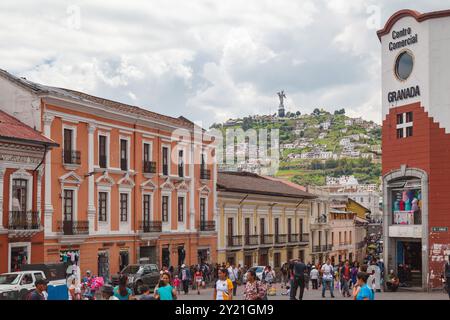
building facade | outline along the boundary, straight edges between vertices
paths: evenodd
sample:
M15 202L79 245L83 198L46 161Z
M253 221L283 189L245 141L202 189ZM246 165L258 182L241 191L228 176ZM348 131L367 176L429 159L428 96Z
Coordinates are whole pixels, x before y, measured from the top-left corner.
M195 264L204 261L215 262L217 237L215 230L215 182L214 149L211 138L191 122L183 118L173 118L136 107L71 90L40 85L1 71L0 76L0 104L6 113L17 114L19 119L33 127L61 146L47 152L41 193L43 197L40 205L44 218L44 234L42 238L42 256L44 262L58 262L67 258L67 254L77 256L82 271L89 269L101 276L108 278L129 263L147 262L165 265Z
M291 259L299 258L304 261L309 258L310 250L309 217L310 201L316 197L312 194L290 186L282 182L246 172L219 172L217 185L219 214L218 243L218 263L226 262L250 266L260 265L264 266L269 265L278 268Z
M44 166L43 161L47 151L58 146L55 142L48 139L30 127L4 112L0 110L0 257L0 273L20 270L22 264L37 262L43 261L43 217L41 207L41 191L43 180Z
M400 265L408 265L411 271L411 279L409 285L419 287L425 290L442 287L441 276L444 264L450 253L450 218L448 214L450 207L446 194L450 177L450 164L448 160L450 156L450 100L448 84L450 80L450 66L447 61L450 54L450 10L422 14L411 10L401 10L389 18L383 29L377 32L381 43L382 69L382 110L383 122L382 137L383 151L382 158L384 217L384 260L386 264L386 270L393 269L397 272Z

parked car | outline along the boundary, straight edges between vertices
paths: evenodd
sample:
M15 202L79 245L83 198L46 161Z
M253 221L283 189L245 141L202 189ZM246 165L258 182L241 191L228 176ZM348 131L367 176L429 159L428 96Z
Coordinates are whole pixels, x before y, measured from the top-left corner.
M39 279L45 279L49 280L49 286L66 286L65 275L61 278L54 273L47 276L43 270L33 270L33 265L28 265L27 268L29 270L14 272L0 274L0 300L23 300L27 298L29 292L35 289L35 281ZM40 266L37 265L34 267L38 268Z
M145 284L149 286L152 291L158 283L160 279L160 274L159 269L156 264L133 264L127 266L118 274L112 276L112 284L115 286L119 284L119 279L120 275L126 275L128 278L128 286L133 290L134 294L142 294L140 287Z
M265 266L253 266L255 267L251 267L245 274L244 273L243 280L244 285L247 281L247 277L248 271L252 270L255 271L257 278L261 281L262 281L262 277Z

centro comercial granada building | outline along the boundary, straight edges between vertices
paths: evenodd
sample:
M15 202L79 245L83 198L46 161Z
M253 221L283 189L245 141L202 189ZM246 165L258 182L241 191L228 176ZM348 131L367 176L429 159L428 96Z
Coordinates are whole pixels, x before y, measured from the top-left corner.
M450 203L448 194L450 174L450 65L448 61L450 56L450 10L432 12L423 14L410 10L401 10L390 17L383 29L378 31L378 36L381 42L382 68L382 105L383 119L382 140L383 152L382 157L384 216L384 257L387 270L393 269L398 272L400 266L407 264L411 270L410 286L426 290L443 287L441 278L446 260L450 254Z
M169 117L136 107L71 90L41 85L0 70L0 108L49 139L55 146L46 149L42 182L33 187L35 198L31 207L31 190L22 189L29 195L15 199L15 194L4 188L0 201L3 224L8 225L10 203L16 203L25 211L17 214L27 216L26 208L32 208L40 222L33 225L36 230L29 238L11 238L8 243L0 244L0 252L11 261L17 261L16 252L26 256L19 258L24 263L55 263L76 257L82 271L89 269L100 276L108 278L129 263L155 263L161 265L197 264L203 261L216 262L215 190L216 173L212 138L187 119ZM1 263L1 272L11 271L13 263ZM9 181L15 169L6 171L2 181Z

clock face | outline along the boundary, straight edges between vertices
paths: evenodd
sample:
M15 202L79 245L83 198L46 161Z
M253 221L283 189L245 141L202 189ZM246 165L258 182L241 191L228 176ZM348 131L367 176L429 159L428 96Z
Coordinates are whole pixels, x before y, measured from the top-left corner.
M409 50L408 50L401 52L398 56L395 63L395 74L397 78L401 81L404 81L408 79L412 72L414 63L414 58L412 54Z

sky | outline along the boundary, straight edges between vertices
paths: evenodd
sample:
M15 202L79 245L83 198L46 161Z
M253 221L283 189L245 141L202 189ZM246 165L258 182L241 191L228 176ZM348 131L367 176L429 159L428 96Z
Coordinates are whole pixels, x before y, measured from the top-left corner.
M276 92L284 90L287 96L285 103L287 110L309 113L315 108L323 108L329 112L345 107L348 115L381 123L380 43L375 33L395 11L406 8L424 12L450 8L450 2L431 0L387 0L383 1L365 0L229 0L225 1L195 0L136 0L82 1L70 0L1 0L0 5L0 68L39 83L72 89L130 104L175 117L182 115L207 127L213 123L247 115L276 113L279 102Z

